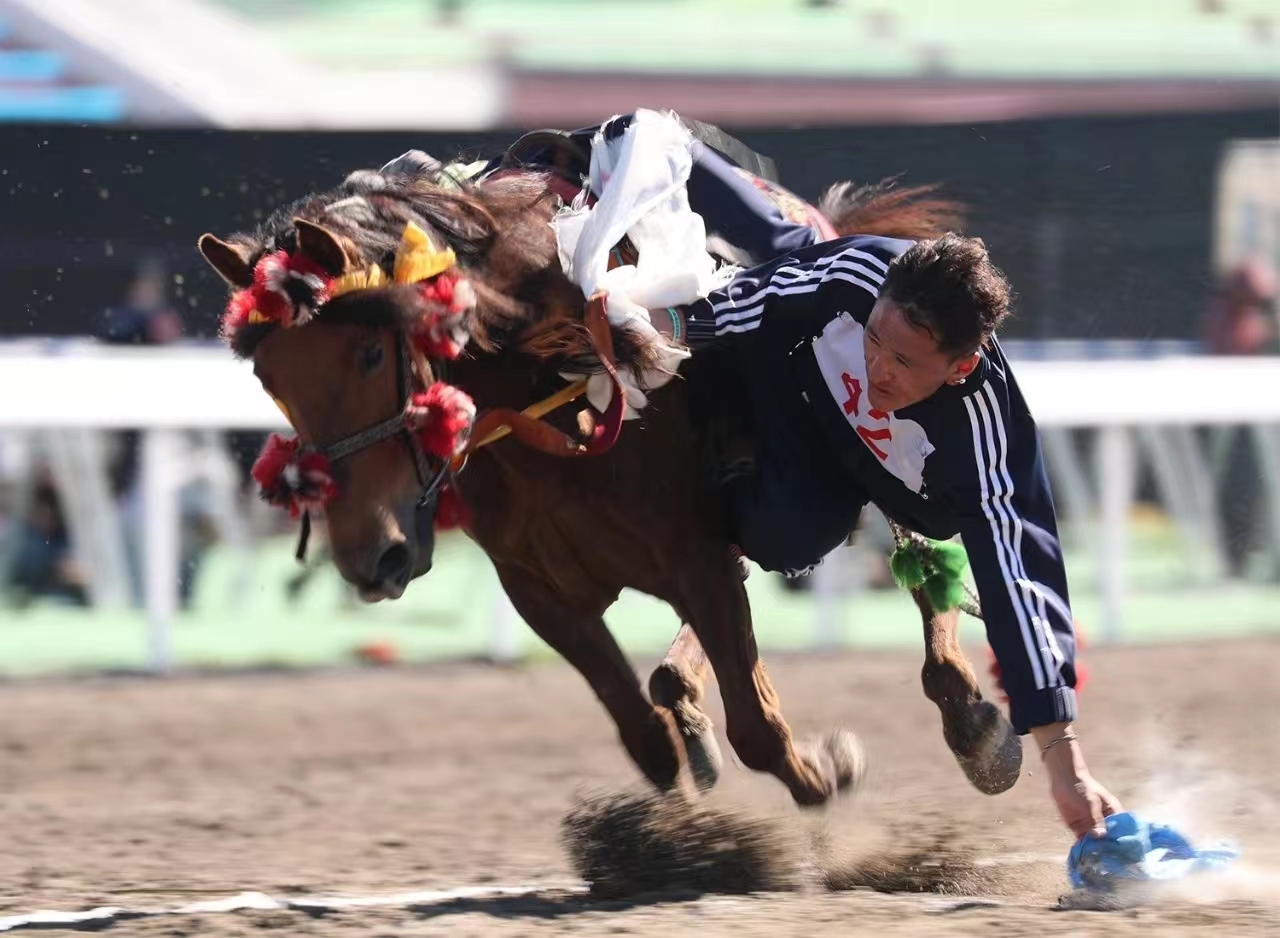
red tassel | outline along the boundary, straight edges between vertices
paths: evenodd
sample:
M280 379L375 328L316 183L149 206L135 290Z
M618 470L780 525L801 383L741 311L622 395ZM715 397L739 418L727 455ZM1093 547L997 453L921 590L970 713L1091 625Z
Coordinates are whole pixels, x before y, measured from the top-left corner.
M233 293L222 322L222 332L225 339L234 342L235 335L248 324L250 315L255 311L266 320L285 327L293 325L298 310L286 290L287 281L294 278L305 284L311 293L311 300L305 304L310 312L315 312L329 300L333 281L319 263L302 254L289 255L284 249L263 256L255 266L253 286Z
M449 530L469 527L471 522L471 515L468 507L454 485L446 485L440 491L438 498L434 522L436 530Z
M452 272L444 272L429 280L420 283L418 293L425 301L437 304L447 309L453 307L455 287L457 280L457 274Z
M223 338L228 341L232 341L238 332L248 324L249 317L257 302L255 295L251 289L245 289L234 292L228 304L227 310L223 318L221 330Z
M322 508L337 495L337 488L332 476L329 460L323 454L315 452L300 452L300 441L296 438L286 438L274 433L269 436L263 450L251 470L251 474L260 487L262 496L268 503L288 509L293 517L300 517L306 510Z
M294 458L300 445L298 438L287 438L275 433L271 433L251 470L252 478L265 490L271 488L285 468Z
M415 340L426 356L431 359L455 360L461 356L465 343L457 338L452 334L436 331L431 331L415 335Z
M471 397L457 387L441 382L436 382L424 392L414 395L409 406L410 423L418 434L419 441L427 452L441 459L451 459L461 453L467 442L476 413L475 405Z
M414 339L429 359L455 360L461 355L469 340L466 324L467 313L475 307L477 300L474 289L469 282L451 270L417 284L418 295L425 307L414 330Z

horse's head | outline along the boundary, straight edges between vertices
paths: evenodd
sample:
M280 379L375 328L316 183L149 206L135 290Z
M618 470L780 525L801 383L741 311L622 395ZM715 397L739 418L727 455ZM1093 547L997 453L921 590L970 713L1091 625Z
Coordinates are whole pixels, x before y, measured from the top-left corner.
M491 248L492 219L478 202L440 191L431 180L363 173L353 175L339 191L305 200L270 218L256 234L223 240L207 234L199 241L202 254L234 289L223 331L237 354L252 359L256 375L296 430L295 440L274 437L253 471L266 497L300 515L323 508L331 550L339 571L369 601L400 597L410 580L430 570L439 498L450 499L450 515L459 509L452 471L475 414L469 397L438 378L469 342L484 342L479 323L478 296L501 305L501 297L470 276Z

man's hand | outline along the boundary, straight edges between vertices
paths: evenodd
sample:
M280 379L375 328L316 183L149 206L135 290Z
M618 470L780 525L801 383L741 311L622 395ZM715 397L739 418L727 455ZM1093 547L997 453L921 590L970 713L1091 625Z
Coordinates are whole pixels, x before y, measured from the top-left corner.
M1077 838L1091 832L1098 835L1105 834L1105 817L1123 811L1123 807L1117 799L1091 775L1085 763L1080 745L1069 722L1031 728L1031 732L1042 753L1042 760L1049 774L1050 792L1064 821Z

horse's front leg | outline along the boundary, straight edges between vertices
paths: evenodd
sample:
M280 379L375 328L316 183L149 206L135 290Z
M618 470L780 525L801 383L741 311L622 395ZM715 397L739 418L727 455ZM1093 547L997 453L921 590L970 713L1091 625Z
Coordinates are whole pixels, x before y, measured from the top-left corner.
M756 646L746 591L737 568L727 552L713 546L704 551L690 550L682 569L681 596L673 603L685 618L709 659L719 684L726 714L726 735L743 764L751 769L770 772L787 786L798 805L820 805L861 778L864 763L858 742L850 733L839 731L802 748L796 745L781 711L779 699Z
M922 672L924 694L937 705L942 717L944 738L966 776L977 789L987 794L998 794L1012 787L1020 774L1022 751L1021 741L998 707L983 699L970 664L958 642L959 610L937 613L921 590L914 590L912 595L921 613L924 627L926 657Z
M681 769L686 763L681 737L671 713L650 703L643 694L637 675L614 639L597 608L578 608L534 575L522 568L494 561L499 578L515 609L529 626L583 676L615 722L626 751L651 783L664 792L675 787L681 778Z
M650 697L654 703L669 710L672 714L683 739L693 778L699 789L704 791L714 787L721 773L723 758L715 737L713 724L701 707L706 680L710 673L710 663L692 628L686 623L681 626L663 661L651 674L649 682Z

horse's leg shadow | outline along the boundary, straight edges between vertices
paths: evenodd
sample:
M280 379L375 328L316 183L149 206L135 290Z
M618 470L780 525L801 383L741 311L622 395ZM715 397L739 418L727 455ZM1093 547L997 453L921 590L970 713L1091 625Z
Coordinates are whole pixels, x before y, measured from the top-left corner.
M804 746L797 746L781 711L778 695L759 656L753 632L750 608L742 579L728 552L710 545L697 562L697 550L689 550L682 572L680 597L673 604L689 623L690 634L679 635L672 653L654 677L664 694L666 684L676 689L699 690L698 682L686 679L699 671L686 665L699 659L693 648L700 643L719 683L726 714L726 736L743 764L753 770L770 772L787 786L798 805L820 805L860 781L864 766L860 744L849 731L837 731ZM663 696L678 710L696 708L697 698L685 699ZM684 682L668 681L673 674Z
M668 791L680 784L682 768L687 764L680 733L670 712L646 700L635 671L614 639L598 608L583 609L569 603L544 581L521 567L494 561L500 581L517 612L541 638L582 674L617 726L622 743L645 777L660 790Z
M937 705L942 717L944 738L970 782L985 794L998 794L1012 787L1020 774L1022 755L1021 741L997 706L983 699L970 664L960 647L957 634L959 610L937 614L924 594L917 590L912 593L923 619L926 654L922 680L925 695Z
M702 792L711 789L719 779L723 764L723 757L715 737L713 723L702 708L706 680L710 672L710 663L691 627L686 623L681 626L663 661L651 674L649 682L650 699L656 704L671 711L682 737L694 782Z

